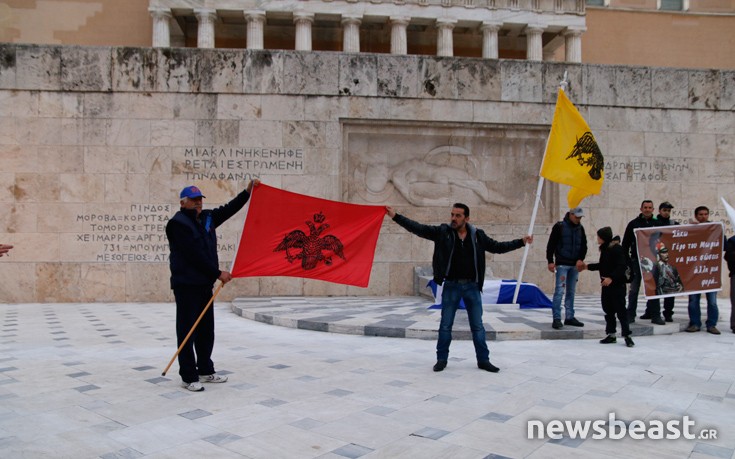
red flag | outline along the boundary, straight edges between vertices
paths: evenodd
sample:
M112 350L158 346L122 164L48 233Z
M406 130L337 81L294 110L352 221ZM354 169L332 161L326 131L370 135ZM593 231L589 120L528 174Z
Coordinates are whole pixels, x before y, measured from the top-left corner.
M261 184L252 191L242 234L231 272L233 277L282 276L309 278L362 287L368 286L375 249L385 211L385 207L350 204L317 198L286 191Z

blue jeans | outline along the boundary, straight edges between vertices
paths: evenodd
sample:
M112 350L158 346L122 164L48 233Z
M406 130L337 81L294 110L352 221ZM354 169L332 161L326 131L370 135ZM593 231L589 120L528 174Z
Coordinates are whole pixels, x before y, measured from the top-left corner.
M441 304L442 308L441 318L438 335L437 350L437 360L447 360L452 337L452 327L460 301L463 300L466 308L476 354L477 362L489 361L489 352L486 341L486 334L482 318L483 310L480 290L478 284L474 282L462 283L451 281L444 281Z
M574 303L575 291L579 273L575 266L556 265L555 281L556 281L552 304L552 312L554 320L561 320L561 308L562 296L565 297L564 305L565 309L565 319L570 319L574 318Z
M702 327L701 316L701 309L700 307L701 293L689 295L688 307L689 319L690 325L694 325L698 327ZM707 318L705 324L707 328L716 326L718 318L718 307L716 301L717 296L715 292L706 292L707 308Z

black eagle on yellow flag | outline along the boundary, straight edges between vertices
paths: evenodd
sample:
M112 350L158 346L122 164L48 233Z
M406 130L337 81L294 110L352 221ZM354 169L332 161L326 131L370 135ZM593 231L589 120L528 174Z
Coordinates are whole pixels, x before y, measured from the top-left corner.
M559 89L557 101L554 115L540 175L551 181L571 186L567 196L569 208L577 207L584 198L593 194L599 194L604 181L604 158L588 125L577 109L569 100L562 89Z

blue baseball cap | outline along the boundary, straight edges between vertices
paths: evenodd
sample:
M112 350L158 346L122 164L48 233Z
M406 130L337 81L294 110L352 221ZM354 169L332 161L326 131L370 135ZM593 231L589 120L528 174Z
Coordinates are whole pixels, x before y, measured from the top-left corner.
M183 189L180 193L180 199L189 198L196 198L200 197L205 198L205 197L201 192L199 188L195 186L188 186Z

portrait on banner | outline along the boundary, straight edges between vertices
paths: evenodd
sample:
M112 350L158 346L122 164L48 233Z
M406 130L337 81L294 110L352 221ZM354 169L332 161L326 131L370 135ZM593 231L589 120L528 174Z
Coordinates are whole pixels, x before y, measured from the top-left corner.
M645 299L651 299L708 292L721 290L721 272L723 249L723 225L718 222L698 224L643 228L634 229L637 245L638 257L643 278Z

